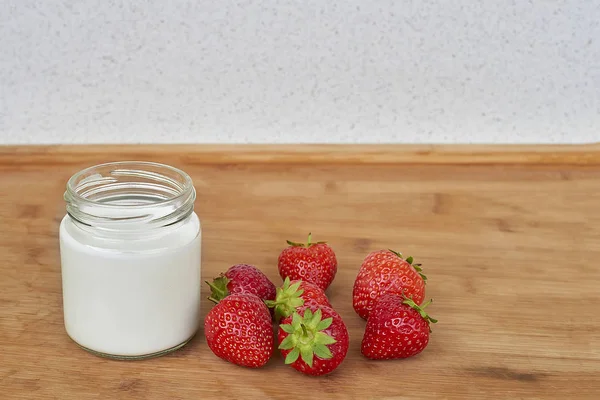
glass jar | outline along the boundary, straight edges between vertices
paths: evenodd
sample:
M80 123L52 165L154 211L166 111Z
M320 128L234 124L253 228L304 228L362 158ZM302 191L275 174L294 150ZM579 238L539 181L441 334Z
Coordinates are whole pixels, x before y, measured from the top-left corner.
M117 359L136 359L162 355L184 346L197 332L200 320L201 272L201 224L193 208L196 194L191 178L181 170L165 165L146 162L116 162L91 167L77 173L70 178L64 195L67 212L60 225L60 246L64 321L66 332L78 345L95 354Z

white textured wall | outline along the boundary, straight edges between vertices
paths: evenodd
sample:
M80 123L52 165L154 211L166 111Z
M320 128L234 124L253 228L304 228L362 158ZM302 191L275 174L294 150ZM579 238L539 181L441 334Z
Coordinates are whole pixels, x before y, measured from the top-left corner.
M0 143L143 142L588 142L600 140L600 0L373 0L298 0L232 1L202 0L136 1L0 0Z

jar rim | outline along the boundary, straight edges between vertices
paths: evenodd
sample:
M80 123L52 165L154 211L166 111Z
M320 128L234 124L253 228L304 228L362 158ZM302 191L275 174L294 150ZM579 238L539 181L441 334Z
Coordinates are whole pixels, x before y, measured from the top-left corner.
M72 175L67 182L67 189L71 198L76 201L82 203L87 203L102 207L113 208L121 208L125 207L128 209L144 209L150 207L154 207L174 202L185 196L188 191L193 188L193 183L191 177L181 169L163 163L144 161L135 161L118 161L102 163L87 167ZM184 181L184 185L181 189L178 195L149 204L127 205L104 203L83 196L77 192L77 180L81 177L95 170L115 166L115 167L124 166L135 166L133 165L160 168L173 172L182 177Z
M64 198L67 204L67 212L72 219L84 226L92 227L98 231L112 232L127 231L132 232L169 226L182 220L193 212L196 194L191 177L181 169L161 163L146 161L116 161L94 165L83 169L71 176L67 183Z

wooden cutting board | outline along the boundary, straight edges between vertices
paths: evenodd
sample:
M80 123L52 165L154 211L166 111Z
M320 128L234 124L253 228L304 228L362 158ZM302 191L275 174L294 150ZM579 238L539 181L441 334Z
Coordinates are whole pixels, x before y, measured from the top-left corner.
M287 399L300 398L377 399L518 399L600 399L600 146L590 146L196 146L112 146L0 147L0 391L2 399ZM199 194L195 207L203 222L203 279L214 276L234 263L257 264L274 282L280 283L275 262L287 239L302 241L310 230L316 240L327 240L338 254L339 272L328 294L349 328L351 344L346 361L331 375L319 378L306 377L284 365L278 355L262 370L249 370L218 360L206 346L202 331L182 350L164 357L138 362L109 361L81 351L67 336L63 328L57 229L64 212L63 193L67 179L81 168L98 163L125 159L158 161L182 168L192 176ZM351 309L351 287L361 262L370 250L393 248L422 262L429 279L426 296L435 300L428 310L440 322L434 326L430 344L423 353L411 359L381 362L364 360L359 351L365 323ZM211 306L204 300L203 315Z

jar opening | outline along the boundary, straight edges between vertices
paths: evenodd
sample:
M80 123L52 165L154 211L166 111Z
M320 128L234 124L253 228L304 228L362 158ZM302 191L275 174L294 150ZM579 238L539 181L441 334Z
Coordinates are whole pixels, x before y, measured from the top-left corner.
M64 197L67 204L67 213L76 221L82 224L105 230L138 230L171 225L185 218L192 212L195 199L195 191L191 178L184 172L176 168L159 163L132 161L123 161L97 165L85 169L75 174L69 179Z

